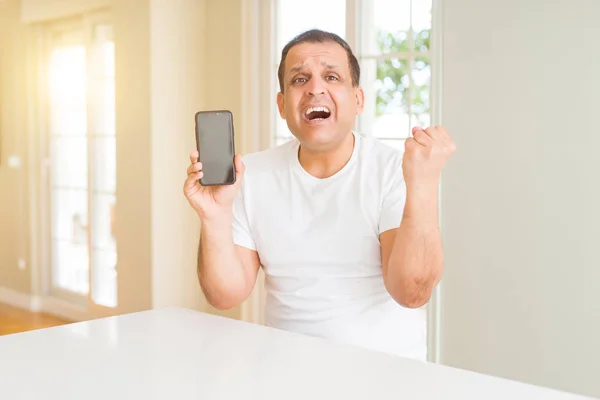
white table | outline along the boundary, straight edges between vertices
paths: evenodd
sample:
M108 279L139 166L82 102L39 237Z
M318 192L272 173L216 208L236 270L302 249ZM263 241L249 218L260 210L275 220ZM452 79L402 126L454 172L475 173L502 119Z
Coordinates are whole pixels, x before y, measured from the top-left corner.
M184 309L165 308L0 337L0 397L4 399L225 399L229 400L360 399L462 399L556 399L573 400L581 397L434 364L402 358Z

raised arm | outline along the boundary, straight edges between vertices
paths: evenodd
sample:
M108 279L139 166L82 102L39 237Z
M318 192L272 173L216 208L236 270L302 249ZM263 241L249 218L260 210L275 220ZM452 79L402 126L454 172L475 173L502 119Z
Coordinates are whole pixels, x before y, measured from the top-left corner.
M387 290L396 301L405 307L416 308L425 304L442 277L444 265L444 255L438 217L438 186L442 169L455 150L455 145L449 134L442 127L436 126L425 129L417 128L413 129L413 137L406 140L402 166L402 175L406 190L403 202L399 201L400 197L398 188L392 191L397 198L390 201L391 206L396 207L403 203L402 219L398 227L380 234L383 276Z
M256 251L234 244L232 234L232 214L226 214L213 219L206 219L201 222L201 231L198 255L198 278L202 289L209 303L217 309L229 309L243 302L251 293L254 287L260 265L259 257Z
M243 302L250 294L255 284L260 263L257 251L234 244L232 229L234 216L233 205L238 191L243 179L245 168L239 155L235 156L235 163L237 179L235 185L209 186L205 187L200 184L199 179L203 176L202 165L198 160L198 151L193 151L190 155L191 164L187 170L187 178L184 184L184 193L188 201L200 218L201 225L200 240L198 252L198 277L201 288L208 302L217 309L228 309L236 306Z

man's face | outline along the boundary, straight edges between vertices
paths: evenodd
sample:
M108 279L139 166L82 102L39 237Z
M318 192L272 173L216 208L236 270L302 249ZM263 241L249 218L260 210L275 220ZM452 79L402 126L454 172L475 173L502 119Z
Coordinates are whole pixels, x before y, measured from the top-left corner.
M290 130L304 146L317 150L326 150L338 144L353 127L356 116L363 110L364 94L361 88L353 86L348 57L345 50L335 42L303 43L291 48L287 55L283 83L284 93L278 93L277 100L280 116L285 119Z

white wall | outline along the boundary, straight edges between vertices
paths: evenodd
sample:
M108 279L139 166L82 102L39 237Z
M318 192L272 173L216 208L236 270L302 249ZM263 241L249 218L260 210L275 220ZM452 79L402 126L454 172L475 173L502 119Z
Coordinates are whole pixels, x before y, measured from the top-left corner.
M30 264L28 240L30 233L29 229L27 177L29 173L27 154L28 140L26 107L27 71L25 67L15 68L15 61L23 65L27 57L27 37L25 29L19 24L19 5L16 0L0 1L0 287L27 293L31 290L31 278L28 268ZM20 159L20 165L13 167L9 166L9 157ZM26 263L26 269L18 268L18 259L23 259Z
M600 256L597 249L600 238L600 132L596 116L600 107L600 23L600 2L593 0L503 0L443 0L444 63L443 68L443 122L456 139L458 151L445 172L443 182L443 233L446 252L446 273L442 284L441 361L447 364L569 391L600 396Z
M150 43L149 39L150 25L150 5L148 1L134 0L121 0L116 2L111 10L114 22L116 99L116 119L117 199L116 204L117 226L116 233L118 256L118 300L120 313L144 310L152 307L152 230L151 189L152 177L150 173L152 164L151 121L151 100Z
M152 184L152 265L153 306L158 307L176 304L197 309L202 309L201 293L196 276L196 259L200 225L198 218L186 201L182 190L185 171L190 162L188 155L195 147L194 124L194 113L203 108L206 91L205 67L208 59L205 49L205 2L196 0L152 0L150 14L151 115L152 137L152 164L151 168Z

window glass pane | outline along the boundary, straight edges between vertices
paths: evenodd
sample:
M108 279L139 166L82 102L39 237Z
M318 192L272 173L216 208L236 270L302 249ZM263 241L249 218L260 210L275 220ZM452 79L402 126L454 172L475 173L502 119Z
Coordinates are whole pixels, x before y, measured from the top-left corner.
M412 105L412 112L421 113L429 112L430 108L430 97L431 75L431 67L429 59L425 58L417 58L413 63L412 73L413 87L412 94L413 98Z
M91 112L90 119L92 134L97 135L115 135L116 127L115 83L114 78L99 78L90 82L90 110Z
M92 241L94 249L116 249L115 228L115 209L116 199L115 195L99 194L94 195L92 224L93 228Z
M278 14L277 56L276 59L279 63L281 51L287 42L295 36L303 31L314 28L320 29L333 32L344 38L346 29L346 0L304 0L300 1L292 0L279 0L277 4Z
M87 295L89 291L89 254L87 244L76 243L72 241L52 240L53 270L53 286L82 295Z
M409 104L410 68L409 64L406 60L391 59L387 60L370 60L365 63L375 63L375 80L373 84L375 89L376 101L376 111L377 115L392 114L400 112L405 113Z
M432 24L432 0L412 0L412 6L411 25L413 30L418 33L419 32L427 31L431 30Z
M431 0L385 0L361 1L361 19L362 23L360 27L361 43L360 56L378 55L390 53L407 52L412 49L420 51L427 51L430 47L431 21ZM412 45L409 37L411 27L413 38Z
M88 294L89 286L88 218L88 202L87 191L83 190L59 189L54 189L51 194L52 210L51 218L52 234L52 261L52 274L54 286L69 291L84 295Z
M424 114L412 114L411 117L410 128L411 132L413 128L417 126L424 128L430 127L431 123L431 119L430 114Z
M88 257L88 240L87 193L83 190L55 189L52 193L52 206L53 266L53 276L55 286L81 294L86 294L88 289L87 283L89 266Z
M95 191L114 193L116 189L116 138L113 136L107 136L105 137L97 137L93 139L93 167L94 177L93 186Z
M93 43L91 47L90 68L91 78L109 78L114 77L114 46L112 26L108 25L97 25L94 29L94 34Z
M408 61L395 59L385 60L368 59L361 62L362 76L362 86L365 92L365 109L359 119L359 130L366 134L381 138L404 138L408 136L410 123L409 113L410 95L410 70Z
M68 137L54 136L51 140L50 146L51 156L51 172L52 186L84 189L88 187L87 144L87 137L66 136Z
M85 136L87 130L86 121L86 115L87 111L84 104L79 103L75 100L71 101L62 101L58 100L51 104L49 114L50 130L50 134L53 135Z
M90 102L89 107L92 113L90 121L92 132L90 133L97 135L115 135L115 118L116 114L115 99L114 56L114 43L105 38L110 36L110 29L100 26L96 28L96 42L90 47L90 56L91 60L89 66L90 74L89 85L92 93L89 98Z
M426 127L430 125L431 103L431 69L430 60L427 58L417 57L413 63L412 76L412 81L413 87L411 91L411 113L412 117L411 122L411 128L417 126Z
M95 58L95 65L89 65L93 75L90 84L93 89L93 95L89 97L89 108L92 112L89 122L91 128L93 153L92 167L93 175L93 199L91 203L92 235L92 299L96 304L114 308L117 304L117 280L116 263L117 257L115 233L116 177L116 120L115 88L114 69L114 47L112 29L111 25L97 25L94 30L94 41L91 47L91 51Z
M430 49L430 43L431 29L424 29L426 30L414 31L414 41L413 46L415 51L425 52Z
M86 135L86 49L82 46L69 46L55 49L52 53L50 59L49 95L50 99L50 133L57 135Z
M361 1L361 17L362 23L359 28L361 39L361 55L374 55L395 52L403 52L408 51L409 47L408 40L408 32L410 28L410 0L373 0L373 1Z
M51 193L51 210L52 236L53 238L67 241L78 244L87 244L88 240L88 200L87 191L83 190L63 189L53 189Z
M93 256L93 286L92 295L93 301L97 304L109 307L115 307L117 304L117 273L116 268L117 258L117 254L115 250L105 250L95 249Z

